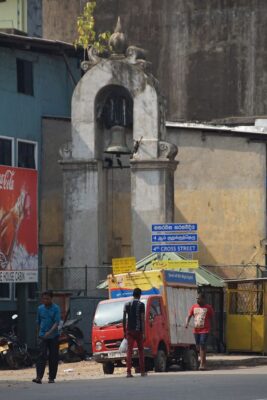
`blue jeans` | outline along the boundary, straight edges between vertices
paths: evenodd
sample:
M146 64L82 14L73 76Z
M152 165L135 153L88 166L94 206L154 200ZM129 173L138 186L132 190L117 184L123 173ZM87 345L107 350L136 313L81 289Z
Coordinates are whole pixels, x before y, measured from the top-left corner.
M207 348L206 347L207 342L209 335L209 333L196 333L194 334L195 338L195 341L197 346L202 348L203 349Z

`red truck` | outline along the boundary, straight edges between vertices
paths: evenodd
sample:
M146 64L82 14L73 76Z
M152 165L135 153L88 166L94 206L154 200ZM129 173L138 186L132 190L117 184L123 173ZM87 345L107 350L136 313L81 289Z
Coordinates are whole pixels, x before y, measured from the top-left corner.
M113 374L115 367L125 366L126 354L118 351L123 338L123 328L122 323L124 304L129 301L134 287L141 287L144 294L140 300L145 303L145 327L146 339L144 344L146 369L148 371L153 369L157 372L165 372L171 364L180 364L183 369L194 370L198 369L198 357L191 328L185 329L185 320L189 309L196 300L197 291L195 273L185 273L173 270L169 271L157 271L139 272L109 277L109 291L111 299L100 302L96 310L93 323L92 334L93 357L95 361L102 363L104 374ZM133 365L138 372L138 351L135 347L133 354Z

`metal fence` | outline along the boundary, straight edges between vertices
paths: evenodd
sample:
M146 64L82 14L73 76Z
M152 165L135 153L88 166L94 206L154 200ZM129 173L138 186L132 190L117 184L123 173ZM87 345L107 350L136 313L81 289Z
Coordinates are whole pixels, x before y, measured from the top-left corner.
M262 266L257 264L250 264L242 265L244 264L238 265L201 265L211 272L225 280L232 279L240 279L259 278L265 276L266 270L266 266Z
M90 266L86 265L83 267L43 266L39 268L39 280L40 284L39 289L42 290L51 289L55 291L60 291L64 290L71 291L80 291L85 295L90 294L90 291L95 290L97 283L105 280L108 274L112 273L112 269L110 265L102 266ZM205 265L206 269L223 279L238 279L262 277L266 267L257 265L211 265Z
M71 292L75 294L79 293L86 296L90 294L90 292L96 290L96 285L102 281L106 280L107 275L112 272L111 266L97 266L99 267L85 265L84 267L62 267L64 266L57 267L49 267L43 266L39 268L39 274L40 290L53 290L54 292L59 291L67 291Z

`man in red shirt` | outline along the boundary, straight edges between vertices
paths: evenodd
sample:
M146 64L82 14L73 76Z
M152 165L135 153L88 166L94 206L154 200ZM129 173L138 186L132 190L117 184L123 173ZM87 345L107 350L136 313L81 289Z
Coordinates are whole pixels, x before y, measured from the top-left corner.
M214 316L214 310L210 305L205 303L205 297L203 293L199 293L197 297L197 304L194 304L189 311L188 316L186 320L186 327L187 329L191 318L194 317L194 328L193 332L195 337L196 345L200 354L200 370L206 370L206 346L209 334L211 330L211 322L213 322Z

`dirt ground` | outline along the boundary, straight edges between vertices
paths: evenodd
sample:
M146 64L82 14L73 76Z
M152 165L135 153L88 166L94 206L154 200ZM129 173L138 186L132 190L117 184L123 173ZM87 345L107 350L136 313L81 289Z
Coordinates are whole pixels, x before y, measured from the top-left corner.
M97 363L93 361L82 361L75 363L61 363L58 370L57 381L78 380L88 379L98 377L103 377L102 365ZM0 381L31 381L35 376L35 368L25 368L27 369L13 370L0 370ZM125 368L118 368L114 370L114 374L125 374ZM44 380L46 380L47 375L45 375Z
M252 355L244 355L237 354L233 355L223 354L217 355L208 355L208 367L212 370L220 370L225 369L226 371L230 369L235 370L245 369L256 366L267 366L267 357ZM83 380L92 378L99 378L103 377L108 378L111 376L103 374L102 365L91 360L74 363L60 363L57 377L57 381ZM35 376L35 368L25 368L27 369L14 370L0 369L0 383L9 382L13 385L17 382L23 382L31 381ZM113 375L126 375L126 368L116 368ZM44 383L47 379L47 368L45 376Z

